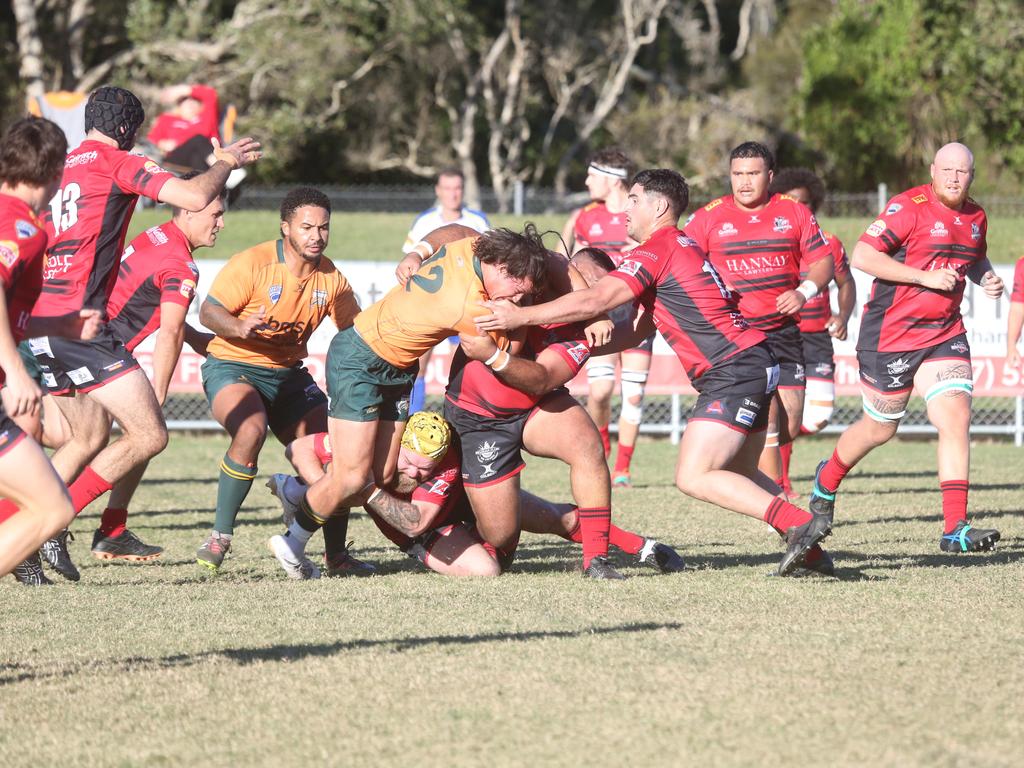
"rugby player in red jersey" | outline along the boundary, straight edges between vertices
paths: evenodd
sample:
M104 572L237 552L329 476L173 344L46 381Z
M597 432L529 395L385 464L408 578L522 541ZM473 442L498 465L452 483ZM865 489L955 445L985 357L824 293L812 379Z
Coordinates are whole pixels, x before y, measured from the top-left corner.
M1024 322L1024 256L1016 262L1012 288L1010 310L1008 314L1006 366L1010 368L1021 368L1021 356L1018 347Z
M571 253L586 247L596 247L608 254L617 267L627 251L637 244L627 235L625 217L630 179L635 168L629 157L619 149L609 148L598 151L590 159L585 183L593 202L571 214L563 230L563 239ZM621 353L621 404L618 437L618 445L613 474L613 485L620 487L631 487L630 466L642 418L644 391L649 374L654 338L652 333L636 346ZM600 431L606 456L610 454L610 437L609 426L616 365L619 361L620 353L591 357L587 364L588 385L587 410ZM635 310L631 302L612 312L612 321L621 322L632 317Z
M4 408L0 408L0 494L5 498L0 513L0 577L14 570L19 581L31 585L47 584L37 552L42 542L64 527L75 514L66 488L39 445L16 426L10 417L39 411L41 391L27 371L17 349L17 341L28 333L65 334L79 338L91 338L99 329L101 317L97 310L72 311L65 315L37 320L30 315L41 288L42 264L48 236L37 215L58 186L67 148L65 136L56 124L42 118L28 118L14 123L0 141L0 327L0 366L7 389Z
M960 310L967 278L981 286L987 298L998 299L1004 290L987 257L987 220L984 210L967 195L974 176L974 158L967 146L951 142L938 151L930 168L931 182L909 190L891 199L881 217L870 225L853 250L853 265L876 278L864 310L857 344L864 413L859 421L842 433L831 458L818 464L811 499L812 511L831 517L836 492L847 473L870 451L892 439L905 412L912 390L916 388L925 398L928 418L938 431L938 467L944 522L940 551L957 553L992 549L1001 536L997 530L976 528L967 523L971 405L973 382L970 349Z
M771 150L758 142L746 142L733 149L730 155L730 178L733 194L716 199L692 214L683 228L704 252L728 287L739 294L739 309L752 326L763 331L780 366L779 386L770 408L765 451L758 466L776 482L781 483L779 445L790 442L801 430L805 386L802 342L798 325L800 312L805 302L825 289L832 278L832 260L812 212L789 196L769 194L775 163ZM801 281L801 272L808 276Z
M807 300L800 312L799 326L803 348L806 391L800 435L817 433L829 423L833 414L835 393L833 338L845 340L847 336L847 324L855 306L856 287L843 244L836 236L823 230L822 234L833 258L834 280L837 286L838 312L832 313L829 290L824 290ZM825 196L825 189L821 180L811 171L803 168L786 168L775 173L769 188L769 194L784 194L797 200L816 214ZM792 441L781 446L783 488L791 499L795 497L789 478L789 467L793 445ZM800 277L807 279L807 273L803 270Z
M224 223L224 198L218 197L198 213L174 207L172 219L142 232L128 244L121 261L117 281L106 308L110 328L130 354L154 332L158 333L152 356L152 384L158 404L162 407L184 342L204 354L206 342L213 336L197 331L185 322L186 314L195 297L199 271L192 254L196 248L213 246ZM160 556L162 548L143 543L126 525L128 507L148 464L144 461L115 483L91 547L92 556L105 560L149 561ZM187 179L199 174L192 172L181 177Z
M85 307L103 311L113 289L131 215L141 195L184 209L199 212L219 196L230 171L259 159L259 144L249 137L216 151L217 161L208 171L188 180L177 179L150 160L129 153L144 118L143 106L129 90L104 85L90 94L85 113L86 140L67 156L60 186L51 200L47 224L52 236L45 264L42 292L32 314L46 319ZM167 442L166 426L152 386L122 342L108 328L88 343L41 336L29 341L40 366L46 390L55 396L70 428L70 437L52 456L53 465L68 484L76 514L132 469L160 452ZM47 551L54 553L56 570L74 581L78 574L67 555L66 542L61 536ZM107 445L107 427L112 417L119 423L123 437Z
M788 547L777 572L785 576L801 566L831 574L832 561L817 545L832 530L828 517L809 514L780 497L782 490L756 467L763 446L770 399L778 382L779 368L762 332L751 327L740 312L736 300L701 249L675 225L688 204L689 192L684 177L666 168L638 172L631 189L627 219L630 235L640 243L620 266L589 289L578 290L547 303L519 309L502 302L487 302L492 314L477 318L477 326L484 330L512 329L527 325L585 320L627 301L639 300L679 359L699 395L680 444L675 485L685 494L767 522L784 536Z

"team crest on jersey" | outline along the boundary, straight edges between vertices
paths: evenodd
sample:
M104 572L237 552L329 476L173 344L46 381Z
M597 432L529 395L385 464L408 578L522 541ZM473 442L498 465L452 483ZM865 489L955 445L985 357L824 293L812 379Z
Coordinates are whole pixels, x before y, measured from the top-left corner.
M684 235L677 237L677 244L683 247L696 247L698 246L697 242L693 239Z
M796 364L795 370L794 377L797 381L801 381L805 380L805 370L804 365L800 364Z
M930 235L933 237L945 237L949 234L943 222L939 221L936 221L933 228L930 231Z
M278 302L282 294L283 285L279 284L274 284L269 287L268 291L268 295L272 303L275 304Z
M199 268L194 262L190 261L187 265L192 274L197 277L199 276Z
M476 449L475 454L477 458L481 463L492 462L499 454L499 450L496 443L487 441L485 441Z
M19 247L15 241L4 240L0 242L0 263L9 268L13 267L19 256Z
M723 415L724 413L724 408L720 400L715 400L706 407L705 412L706 414Z
M721 228L718 232L718 236L723 237L730 236L738 234L738 231L735 227L731 222L725 222Z
M895 376L907 372L911 367L909 362L901 358L899 358L887 365L887 372L891 375Z
M897 213L901 210L903 206L898 203L892 203L886 208L885 215L888 216Z
M589 356L589 349L585 344L579 343L567 349L569 354L577 364L582 364Z
M981 237L981 229L979 224L975 222L972 222L971 227L971 239L975 241L979 240Z
M325 306L327 301L327 293L326 289L313 289L310 306L315 307Z
M963 340L958 340L950 345L950 349L959 353L964 354L969 351L969 347Z
M604 234L603 229L598 222L594 222L591 226L588 231L588 236L592 237L596 237L600 236Z
M642 267L639 261L631 260L624 260L616 270L635 278Z
M38 231L37 227L25 220L18 219L15 223L15 228L17 235L20 239L28 239L34 236Z
M792 229L792 225L786 217L779 216L774 219L773 231L782 233Z
M869 236L878 237L883 234L886 228L886 223L880 219L875 221L867 228L866 232Z
M914 203L921 204L927 202L927 195L921 194L911 198Z

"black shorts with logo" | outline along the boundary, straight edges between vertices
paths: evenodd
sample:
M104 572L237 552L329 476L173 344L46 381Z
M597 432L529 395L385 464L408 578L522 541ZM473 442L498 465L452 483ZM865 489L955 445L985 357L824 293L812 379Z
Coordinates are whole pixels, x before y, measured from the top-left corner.
M104 326L96 338L89 341L73 340L55 336L28 339L29 346L39 366L43 386L49 394L60 395L72 392L88 392L140 367L138 362L108 327Z
M525 466L521 451L525 426L532 411L524 412L503 418L482 416L459 407L446 399L444 403L444 417L451 424L459 439L462 461L462 474L464 486L479 487L495 484L519 473Z
M900 352L881 352L866 350L858 350L857 356L859 367L859 372L862 385L884 394L892 394L908 392L914 387L914 377L923 362L944 360L963 361L970 367L971 363L970 347L966 334L961 334L943 342L923 349Z
M22 429L12 420L0 403L0 456L2 456L15 446L26 436Z
M767 344L762 343L742 351L716 365L692 383L699 394L696 402L689 416L689 421L716 421L732 429L746 434L764 431L767 427L770 400L778 385L780 368Z
M834 381L835 371L833 342L830 334L826 331L819 332L802 332L803 352L806 378L830 381Z
M805 387L804 347L799 328L795 323L775 331L766 331L767 343L779 366L779 388L796 389Z

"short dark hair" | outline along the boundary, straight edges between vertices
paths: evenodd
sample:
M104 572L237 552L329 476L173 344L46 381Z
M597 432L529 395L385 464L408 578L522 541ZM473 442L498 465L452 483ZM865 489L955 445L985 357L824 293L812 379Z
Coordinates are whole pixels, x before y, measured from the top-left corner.
M329 198L321 191L315 188L306 186L302 186L291 189L283 198L280 209L281 221L289 221L298 208L309 206L321 207L331 214L331 203Z
M685 178L676 171L669 169L646 169L637 173L633 180L633 184L641 186L645 193L657 194L668 200L674 215L677 219L686 211L689 203L689 190Z
M67 153L67 141L64 133L56 123L41 117L27 117L12 124L0 142L0 180L11 186L22 184L39 187L45 187L61 176Z
M629 156L620 147L609 147L598 150L590 156L588 163L608 167L624 169L627 177L620 182L628 188L630 186L631 180L636 171L636 166Z
M465 178L464 173L458 167L446 167L438 173L436 182L439 182L442 177L457 177L464 182Z
M503 267L508 276L517 279L530 279L535 287L542 285L547 275L547 259L548 251L539 232L533 223L527 222L521 235L506 228L492 229L482 234L473 244L474 255L483 263Z
M775 164L774 155L768 147L760 142L750 141L739 144L730 152L730 162L735 159L742 159L761 158L765 161L766 170L774 170Z
M608 254L604 250L594 247L585 247L576 252L570 257L570 261L582 257L589 260L596 266L608 272L614 271L616 267L614 262Z
M821 179L811 170L804 168L783 168L776 172L768 190L770 194L785 193L794 189L803 188L807 189L810 196L810 207L812 212L816 212L824 200L826 193L825 187Z

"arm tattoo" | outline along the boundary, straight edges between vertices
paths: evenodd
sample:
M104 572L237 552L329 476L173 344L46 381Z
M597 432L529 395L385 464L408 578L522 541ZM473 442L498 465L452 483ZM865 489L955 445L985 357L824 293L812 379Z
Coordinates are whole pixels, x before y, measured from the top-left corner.
M367 502L366 507L377 514L386 522L403 533L410 535L415 531L420 522L421 514L417 506L411 502L398 499L386 491L381 493L371 502Z

